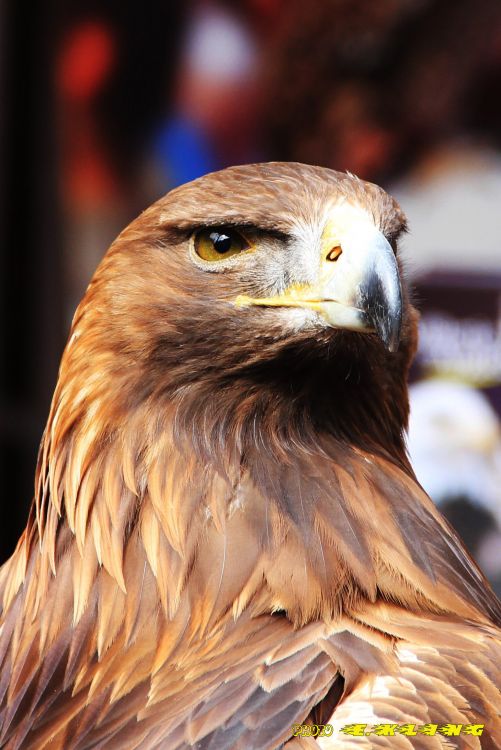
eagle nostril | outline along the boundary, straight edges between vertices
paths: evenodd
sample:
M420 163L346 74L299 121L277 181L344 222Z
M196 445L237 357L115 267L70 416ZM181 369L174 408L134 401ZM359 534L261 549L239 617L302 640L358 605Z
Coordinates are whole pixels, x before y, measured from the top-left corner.
M341 255L342 254L342 250L341 246L334 246L328 253L326 257L327 262L328 261L337 261Z

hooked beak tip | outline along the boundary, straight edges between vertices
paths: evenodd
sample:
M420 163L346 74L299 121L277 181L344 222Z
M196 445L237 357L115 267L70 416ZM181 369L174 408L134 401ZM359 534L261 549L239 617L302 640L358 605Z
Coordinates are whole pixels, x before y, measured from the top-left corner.
M402 291L396 261L393 268L389 274L373 271L363 286L360 293L361 301L361 306L371 326L375 331L389 352L393 353L398 350L400 339L402 320Z

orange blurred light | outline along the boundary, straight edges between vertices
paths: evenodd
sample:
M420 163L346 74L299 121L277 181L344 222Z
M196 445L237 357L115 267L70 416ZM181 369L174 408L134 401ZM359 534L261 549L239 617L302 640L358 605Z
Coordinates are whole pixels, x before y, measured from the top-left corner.
M57 77L58 87L63 97L70 99L83 101L94 97L110 75L116 59L116 45L111 31L101 21L85 21L70 31L63 43L57 66Z

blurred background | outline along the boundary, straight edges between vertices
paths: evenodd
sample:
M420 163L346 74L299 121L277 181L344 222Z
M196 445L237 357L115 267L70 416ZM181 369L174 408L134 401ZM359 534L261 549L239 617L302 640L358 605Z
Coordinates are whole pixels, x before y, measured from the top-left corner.
M6 0L0 4L0 439L0 467L3 493L0 532L0 561L9 556L24 525L32 494L36 455L72 314L100 258L117 233L146 206L176 185L226 165L272 159L302 161L350 171L383 185L400 200L411 224L402 249L422 315L420 348L412 376L410 450L419 479L453 524L501 594L501 3L497 0L241 0L119 2L114 0L34 0L29 6Z

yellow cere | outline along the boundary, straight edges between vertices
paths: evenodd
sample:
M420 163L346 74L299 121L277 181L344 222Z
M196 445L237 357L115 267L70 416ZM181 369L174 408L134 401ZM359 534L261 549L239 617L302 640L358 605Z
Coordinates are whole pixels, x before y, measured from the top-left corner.
M296 284L290 286L283 294L272 297L257 298L253 298L246 295L240 295L236 298L235 303L237 307L252 306L281 307L301 307L316 310L320 310L320 301L314 298L318 296L310 285L302 284Z

